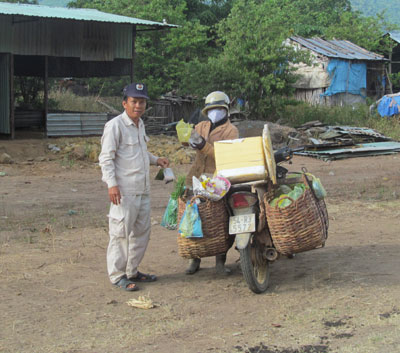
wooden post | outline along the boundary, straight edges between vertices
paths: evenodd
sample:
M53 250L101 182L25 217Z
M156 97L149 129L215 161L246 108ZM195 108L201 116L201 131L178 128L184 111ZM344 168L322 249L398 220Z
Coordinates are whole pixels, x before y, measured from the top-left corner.
M45 56L44 59L44 116L43 121L45 136L47 136L47 124L48 104L48 56Z
M134 70L135 52L135 45L137 32L136 29L136 25L133 26L132 37L132 54L131 71L130 76L131 82L134 82Z
M386 76L388 81L390 94L393 94L393 86L388 72L386 68L385 71L383 74L384 76L386 71ZM383 93L383 94L384 95L386 92Z
M11 139L15 139L15 122L14 101L14 56L11 52L10 57L10 69L9 67L10 73L10 82L9 86L10 92L10 127Z

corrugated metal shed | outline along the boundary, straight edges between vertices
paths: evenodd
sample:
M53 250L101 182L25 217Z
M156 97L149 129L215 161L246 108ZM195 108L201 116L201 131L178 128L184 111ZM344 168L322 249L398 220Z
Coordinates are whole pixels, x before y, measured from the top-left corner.
M47 136L51 137L62 136L79 136L98 135L102 135L105 123L107 122L108 117L107 113L51 113L47 115Z
M17 55L41 55L61 57L77 57L84 61L112 61L116 58L125 59L132 59L132 39L133 27L137 25L144 26L149 26L154 29L177 27L176 25L167 24L111 14L89 9L77 9L59 8L35 5L0 3L0 52L7 52Z
M43 111L18 111L20 110L14 112L15 120L15 128L29 128L33 127L37 128L43 125Z
M308 39L301 37L290 37L291 40L298 43L304 47L309 49L315 52L330 58L336 58L350 60L357 60L380 61L387 61L384 56L371 52L352 43L348 41L344 40L326 40L317 37Z
M0 2L0 134L10 134L13 139L16 122L12 97L13 75L43 77L44 86L48 88L48 77L98 77L130 75L132 80L135 72L134 63L134 45L136 32L145 26L144 30L156 30L179 27L176 25L111 14L92 9L81 9ZM48 136L81 135L101 134L107 118L106 114L93 116L80 114L66 115L47 114L47 88L45 88L44 101L44 118L41 122L48 131ZM19 115L17 120L19 124L32 126L35 122L31 119L25 119L28 115ZM3 58L2 53L7 53Z
M389 35L391 39L392 39L398 43L400 43L400 31L391 31L393 32L388 32Z
M35 21L27 22L22 22L13 25L10 16L0 15L0 52L8 52L17 55L44 55L60 57L78 57L82 60L111 61L116 58L129 59L132 57L132 26L125 24L104 23L90 22L72 22L67 20L45 19L39 19Z
M12 19L10 15L10 17L2 15L0 15L0 51L9 53L12 52L13 45L12 41L12 37L10 34L10 29L12 25Z
M82 21L90 21L140 25L144 25L160 27L177 27L176 25L168 24L123 16L103 12L93 9L79 9L73 8L55 7L36 5L22 4L8 3L0 2L0 14L11 15L15 15L35 17L64 19Z

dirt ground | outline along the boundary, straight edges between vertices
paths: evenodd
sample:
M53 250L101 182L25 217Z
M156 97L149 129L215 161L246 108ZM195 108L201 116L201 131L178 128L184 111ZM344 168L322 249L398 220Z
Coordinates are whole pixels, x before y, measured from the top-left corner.
M289 170L298 171L303 167L320 177L328 193L327 202L330 219L329 237L325 248L300 254L293 259L281 258L271 266L270 287L266 293L257 296L248 289L238 266L239 255L233 248L229 251L227 265L233 272L228 278L214 275L214 258L203 259L201 270L193 276L184 275L186 261L177 254L176 232L162 228L159 223L174 185L152 180L152 238L140 270L158 275L158 282L141 285L138 292L125 292L111 286L106 274L107 218L108 203L105 184L101 183L101 172L96 164L85 162L66 163L48 150L46 145L57 140L0 140L0 153L8 152L17 163L0 166L5 175L0 178L0 352L248 352L273 353L324 352L400 352L400 199L400 155L358 158L328 163L305 157L295 157ZM146 311L128 306L126 301L143 295L152 299L157 307ZM187 171L188 165L174 166L176 175ZM153 179L158 169L152 167L151 173Z

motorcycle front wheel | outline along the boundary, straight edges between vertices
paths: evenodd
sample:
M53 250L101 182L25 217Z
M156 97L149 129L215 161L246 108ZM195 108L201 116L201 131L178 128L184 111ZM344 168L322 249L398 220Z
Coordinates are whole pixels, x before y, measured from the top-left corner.
M252 235L246 248L240 250L240 263L244 278L250 290L257 294L263 293L267 290L269 282L269 265L268 261L264 257L262 251L262 247L258 245L254 238L254 235Z

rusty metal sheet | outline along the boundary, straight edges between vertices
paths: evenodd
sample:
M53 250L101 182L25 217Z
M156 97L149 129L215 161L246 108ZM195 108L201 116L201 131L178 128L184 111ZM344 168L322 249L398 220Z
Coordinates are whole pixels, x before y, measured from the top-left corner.
M391 154L400 152L400 142L395 142L392 141L388 142L381 142L358 144L350 147L342 148L332 147L332 148L317 150L308 150L300 152L295 152L295 154L300 155L313 157L325 160L333 160L349 158L367 156L373 156L387 154Z
M297 36L294 36L289 39L298 43L304 47L330 58L336 58L350 60L360 60L383 61L389 61L384 56L371 52L352 43L348 41L344 40L326 40L317 37L313 38L305 38Z

